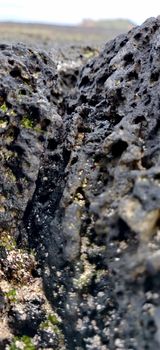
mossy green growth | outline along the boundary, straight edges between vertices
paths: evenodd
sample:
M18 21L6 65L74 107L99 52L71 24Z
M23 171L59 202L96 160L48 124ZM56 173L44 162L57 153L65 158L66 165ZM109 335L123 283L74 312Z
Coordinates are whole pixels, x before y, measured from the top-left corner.
M5 293L5 295L10 302L16 302L17 301L16 290L14 289L13 289L9 290L9 291Z
M45 329L51 326L56 326L60 324L60 322L55 314L49 314L47 318L44 322L42 322L40 327L43 329Z
M52 329L54 333L58 335L59 334L60 336L61 332L61 331L58 326L60 323L60 322L55 314L49 314L47 318L44 322L41 323L40 328L44 330L47 330L48 328Z
M31 338L27 336L23 336L21 337L15 337L12 343L9 347L9 350L36 350L36 348L34 344L33 343Z
M5 113L8 111L8 108L5 102L0 106L0 110Z
M60 323L60 322L55 314L49 314L48 317L48 321L50 321L52 325L56 325Z
M21 121L21 126L25 128L33 128L34 127L33 122L28 116L23 116L22 120Z
M24 116L21 121L21 126L25 128L31 129L39 133L43 131L41 130L40 126L36 125L38 126L34 125L34 123L30 118L29 116Z
M2 234L0 238L0 246L6 248L6 250L11 251L15 249L16 247L16 242L14 238L15 237L10 236L12 235L5 233L7 234Z

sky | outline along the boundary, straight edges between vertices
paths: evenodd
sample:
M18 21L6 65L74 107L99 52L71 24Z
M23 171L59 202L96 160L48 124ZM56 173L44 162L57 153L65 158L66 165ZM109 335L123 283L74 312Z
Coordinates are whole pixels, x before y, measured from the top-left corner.
M76 24L87 18L97 20L97 19L116 18L125 18L129 19L135 23L140 24L149 17L155 17L160 15L160 0L131 0L133 1L125 0L0 0L0 21L10 20L11 21L42 22L46 23L69 24Z

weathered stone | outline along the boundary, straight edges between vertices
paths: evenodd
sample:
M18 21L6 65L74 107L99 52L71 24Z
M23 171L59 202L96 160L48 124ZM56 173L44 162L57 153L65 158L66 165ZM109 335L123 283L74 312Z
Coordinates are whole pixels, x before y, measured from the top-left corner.
M58 60L50 59L47 55L19 46L1 46L1 78L0 87L1 105L0 109L1 119L2 170L1 175L2 190L0 210L3 233L1 241L1 285L2 293L8 293L7 286L16 282L20 302L19 290L26 283L29 292L36 279L43 280L44 293L40 291L40 300L45 299L42 315L39 307L34 307L32 315L29 301L20 306L30 323L35 316L30 342L38 349L48 347L60 349L112 350L119 347L123 349L159 349L159 316L160 298L159 259L157 255L159 251L160 171L159 91L160 77L158 68L160 59L160 19L151 18L140 27L133 28L129 33L120 36L106 44L98 56L90 60L82 68L72 65L70 80L64 69L58 69ZM22 335L22 320L18 312L18 305L12 294L7 295L2 310L10 321L11 335L18 334ZM60 323L52 317L48 319L47 303L45 295L60 318ZM20 281L18 270L20 260L23 264L23 276L26 282ZM12 341L8 336L3 341L4 346ZM18 320L18 330L13 329L14 320ZM31 248L35 256L31 258ZM13 255L17 263L13 264Z
M140 240L145 241L149 240L153 234L154 234L156 229L156 225L160 216L160 212L159 209L155 209L147 212L143 209L141 204L137 199L128 197L121 201L119 205L119 216L127 223L131 230L132 230L140 235Z

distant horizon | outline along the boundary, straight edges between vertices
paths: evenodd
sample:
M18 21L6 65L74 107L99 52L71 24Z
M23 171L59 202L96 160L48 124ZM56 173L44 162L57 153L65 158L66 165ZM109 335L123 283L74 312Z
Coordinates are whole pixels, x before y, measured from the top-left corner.
M81 25L86 21L97 22L102 21L106 21L110 22L115 21L125 21L130 23L134 25L138 25L138 24L127 18L122 18L119 17L115 18L98 18L100 19L84 18L80 21L82 22L74 23L70 23L54 22L50 22L34 20L26 20L8 19L4 20L0 19L0 23L17 24L35 24L48 25L53 26L51 25L62 26L67 26L72 27Z
M113 1L101 0L95 2L92 0L80 0L76 2L73 0L59 0L55 3L50 0L45 0L45 2L41 2L38 0L0 0L0 21L7 22L36 23L40 23L61 25L78 25L84 18L90 18L94 20L105 19L111 19L122 18L127 19L138 25L143 23L148 17L157 17L160 13L160 9L159 0L153 0L150 2L135 0L133 2L129 2L126 0L111 0Z

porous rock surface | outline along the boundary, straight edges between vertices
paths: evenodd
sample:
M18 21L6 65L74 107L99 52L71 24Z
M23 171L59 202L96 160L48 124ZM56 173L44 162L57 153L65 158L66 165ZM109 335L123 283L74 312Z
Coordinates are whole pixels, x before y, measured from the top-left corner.
M81 67L72 62L69 75L53 56L19 46L1 46L0 55L1 67L0 75L1 177L2 190L0 211L1 217L1 240L0 311L2 315L1 349L35 349L118 350L159 349L160 343L160 178L160 19L151 18L142 25L108 43L100 53Z

